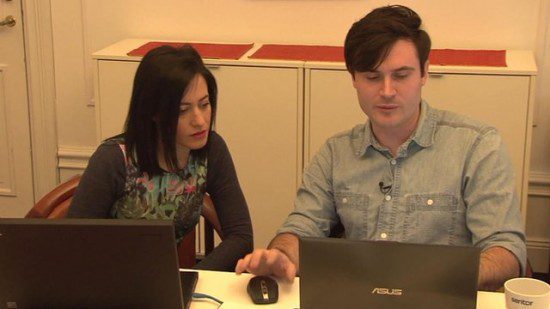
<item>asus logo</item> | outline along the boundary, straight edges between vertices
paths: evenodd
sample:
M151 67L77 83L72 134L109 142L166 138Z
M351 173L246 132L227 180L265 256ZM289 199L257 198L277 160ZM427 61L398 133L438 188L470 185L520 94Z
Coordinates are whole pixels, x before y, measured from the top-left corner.
M387 288L374 288L371 293L372 294L388 295L401 296L403 295L403 291L400 289L391 289L391 290Z

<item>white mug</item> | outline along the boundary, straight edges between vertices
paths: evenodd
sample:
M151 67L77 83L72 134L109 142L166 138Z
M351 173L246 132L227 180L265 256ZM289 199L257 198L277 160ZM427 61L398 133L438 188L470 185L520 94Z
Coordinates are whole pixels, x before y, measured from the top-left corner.
M504 285L506 302L506 308L511 309L522 309L526 308L533 309L550 309L550 285L540 280L529 278L516 278L506 281Z

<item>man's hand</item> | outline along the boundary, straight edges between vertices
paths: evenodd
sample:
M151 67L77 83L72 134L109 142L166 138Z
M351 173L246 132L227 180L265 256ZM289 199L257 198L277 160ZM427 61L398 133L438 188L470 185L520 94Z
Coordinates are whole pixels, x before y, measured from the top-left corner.
M299 261L298 257L299 247L299 241L298 236L288 233L283 233L278 235L272 240L267 249L257 249L252 253L239 260L234 271L238 274L246 271L256 275L271 275L285 280L292 283L299 269Z
M257 249L252 253L247 255L242 259L239 260L234 271L238 274L245 272L245 271L256 275L271 275L292 283L296 275L297 269L296 267L284 253L277 249Z

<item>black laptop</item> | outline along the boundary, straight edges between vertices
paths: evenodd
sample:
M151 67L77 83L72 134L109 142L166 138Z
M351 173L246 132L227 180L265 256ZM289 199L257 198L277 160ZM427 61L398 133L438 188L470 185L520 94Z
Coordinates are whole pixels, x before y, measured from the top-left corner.
M174 235L174 229L171 221L161 220L60 219L53 220L37 219L0 219L0 308L185 308L189 301L197 279L197 273L185 273L186 305L183 298Z
M301 238L300 243L300 309L348 308L476 308L478 270L480 249L475 247L412 244L378 241L363 241L329 238Z

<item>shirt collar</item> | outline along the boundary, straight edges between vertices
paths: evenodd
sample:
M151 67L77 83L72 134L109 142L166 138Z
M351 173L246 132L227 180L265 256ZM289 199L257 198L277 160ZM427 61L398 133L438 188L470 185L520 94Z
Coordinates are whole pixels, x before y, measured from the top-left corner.
M410 139L423 148L429 147L433 144L436 130L437 119L437 115L432 108L428 105L426 101L422 100L420 115L417 128ZM359 126L353 129L351 133L351 141L354 152L357 156L362 156L367 150L371 146L380 148L381 146L375 138L370 123L369 119L363 126Z
M435 135L437 122L437 115L433 109L423 100L421 103L421 112L417 128L413 134L411 139L417 144L422 147L426 148L431 146L434 142Z

